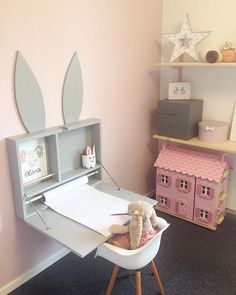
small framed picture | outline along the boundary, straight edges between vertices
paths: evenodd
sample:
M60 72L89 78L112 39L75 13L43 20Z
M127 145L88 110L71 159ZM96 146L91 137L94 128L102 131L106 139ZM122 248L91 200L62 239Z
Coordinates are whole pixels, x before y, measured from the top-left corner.
M191 95L191 83L189 82L170 82L169 84L168 99L173 100L190 99Z
M19 155L21 163L21 167L22 179L24 185L25 185L42 177L48 174L47 157L46 147L46 143L44 138L40 138L38 139L30 140L19 144Z

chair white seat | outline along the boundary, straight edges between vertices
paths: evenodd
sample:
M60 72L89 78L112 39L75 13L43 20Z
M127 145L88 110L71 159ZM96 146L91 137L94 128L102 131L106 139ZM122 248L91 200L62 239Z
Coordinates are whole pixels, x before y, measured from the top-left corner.
M156 267L153 261L159 250L162 234L168 227L169 225L165 219L157 217L158 221L158 226L159 230L156 236L148 241L146 244L139 248L132 250L128 250L106 243L103 244L98 247L96 252L96 256L100 256L111 262L116 265L115 274L113 272L113 281L111 289L114 286L115 279L120 267L131 270L139 270L147 265L152 261L152 269ZM159 279L159 276L156 269L156 274ZM108 290L106 294L110 294L111 290L108 292ZM156 277L154 270L154 275L156 279ZM141 281L140 283L140 289L141 287ZM141 294L140 292L136 294ZM111 281L109 285L110 287Z

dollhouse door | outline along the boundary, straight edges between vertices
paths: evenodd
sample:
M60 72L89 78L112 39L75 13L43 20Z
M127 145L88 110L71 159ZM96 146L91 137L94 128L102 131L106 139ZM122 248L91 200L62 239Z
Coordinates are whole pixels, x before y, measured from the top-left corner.
M186 217L187 209L187 203L183 200L178 200L176 203L176 212L179 216Z

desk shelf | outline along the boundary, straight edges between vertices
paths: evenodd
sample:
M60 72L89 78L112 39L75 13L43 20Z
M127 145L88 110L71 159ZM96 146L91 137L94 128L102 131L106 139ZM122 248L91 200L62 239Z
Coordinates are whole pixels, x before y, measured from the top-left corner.
M47 190L51 189L59 185L59 182L53 179L48 179L48 180L36 183L32 186L26 187L25 186L24 191L29 198L31 198L44 192Z
M163 136L156 134L152 137L155 139L172 142L187 145L197 147L214 150L229 153L236 154L236 142L235 142L228 140L226 142L220 143L208 143L201 141L196 137L193 138L189 140L185 140L177 139L169 137Z
M80 168L71 170L66 172L61 175L61 180L62 182L67 181L73 180L75 178L79 175L82 176L87 174L98 170L99 168L100 170L100 165L95 165L95 167L93 168L88 169L81 167Z

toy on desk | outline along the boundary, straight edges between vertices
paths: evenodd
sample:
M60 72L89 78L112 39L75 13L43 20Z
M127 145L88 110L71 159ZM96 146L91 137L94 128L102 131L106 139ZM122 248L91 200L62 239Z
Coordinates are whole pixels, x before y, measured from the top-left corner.
M231 41L227 41L226 40L225 45L222 51L222 62L234 62L236 57L235 48L232 43Z
M83 167L87 169L95 167L96 163L95 144L92 149L88 146L86 147L85 154L82 155L82 163Z
M156 213L153 207L149 203L143 201L133 202L128 205L128 212L132 217L128 225L123 225L113 224L110 229L111 233L116 234L129 233L130 249L135 249L142 245L148 240L156 235L157 222L157 218Z

